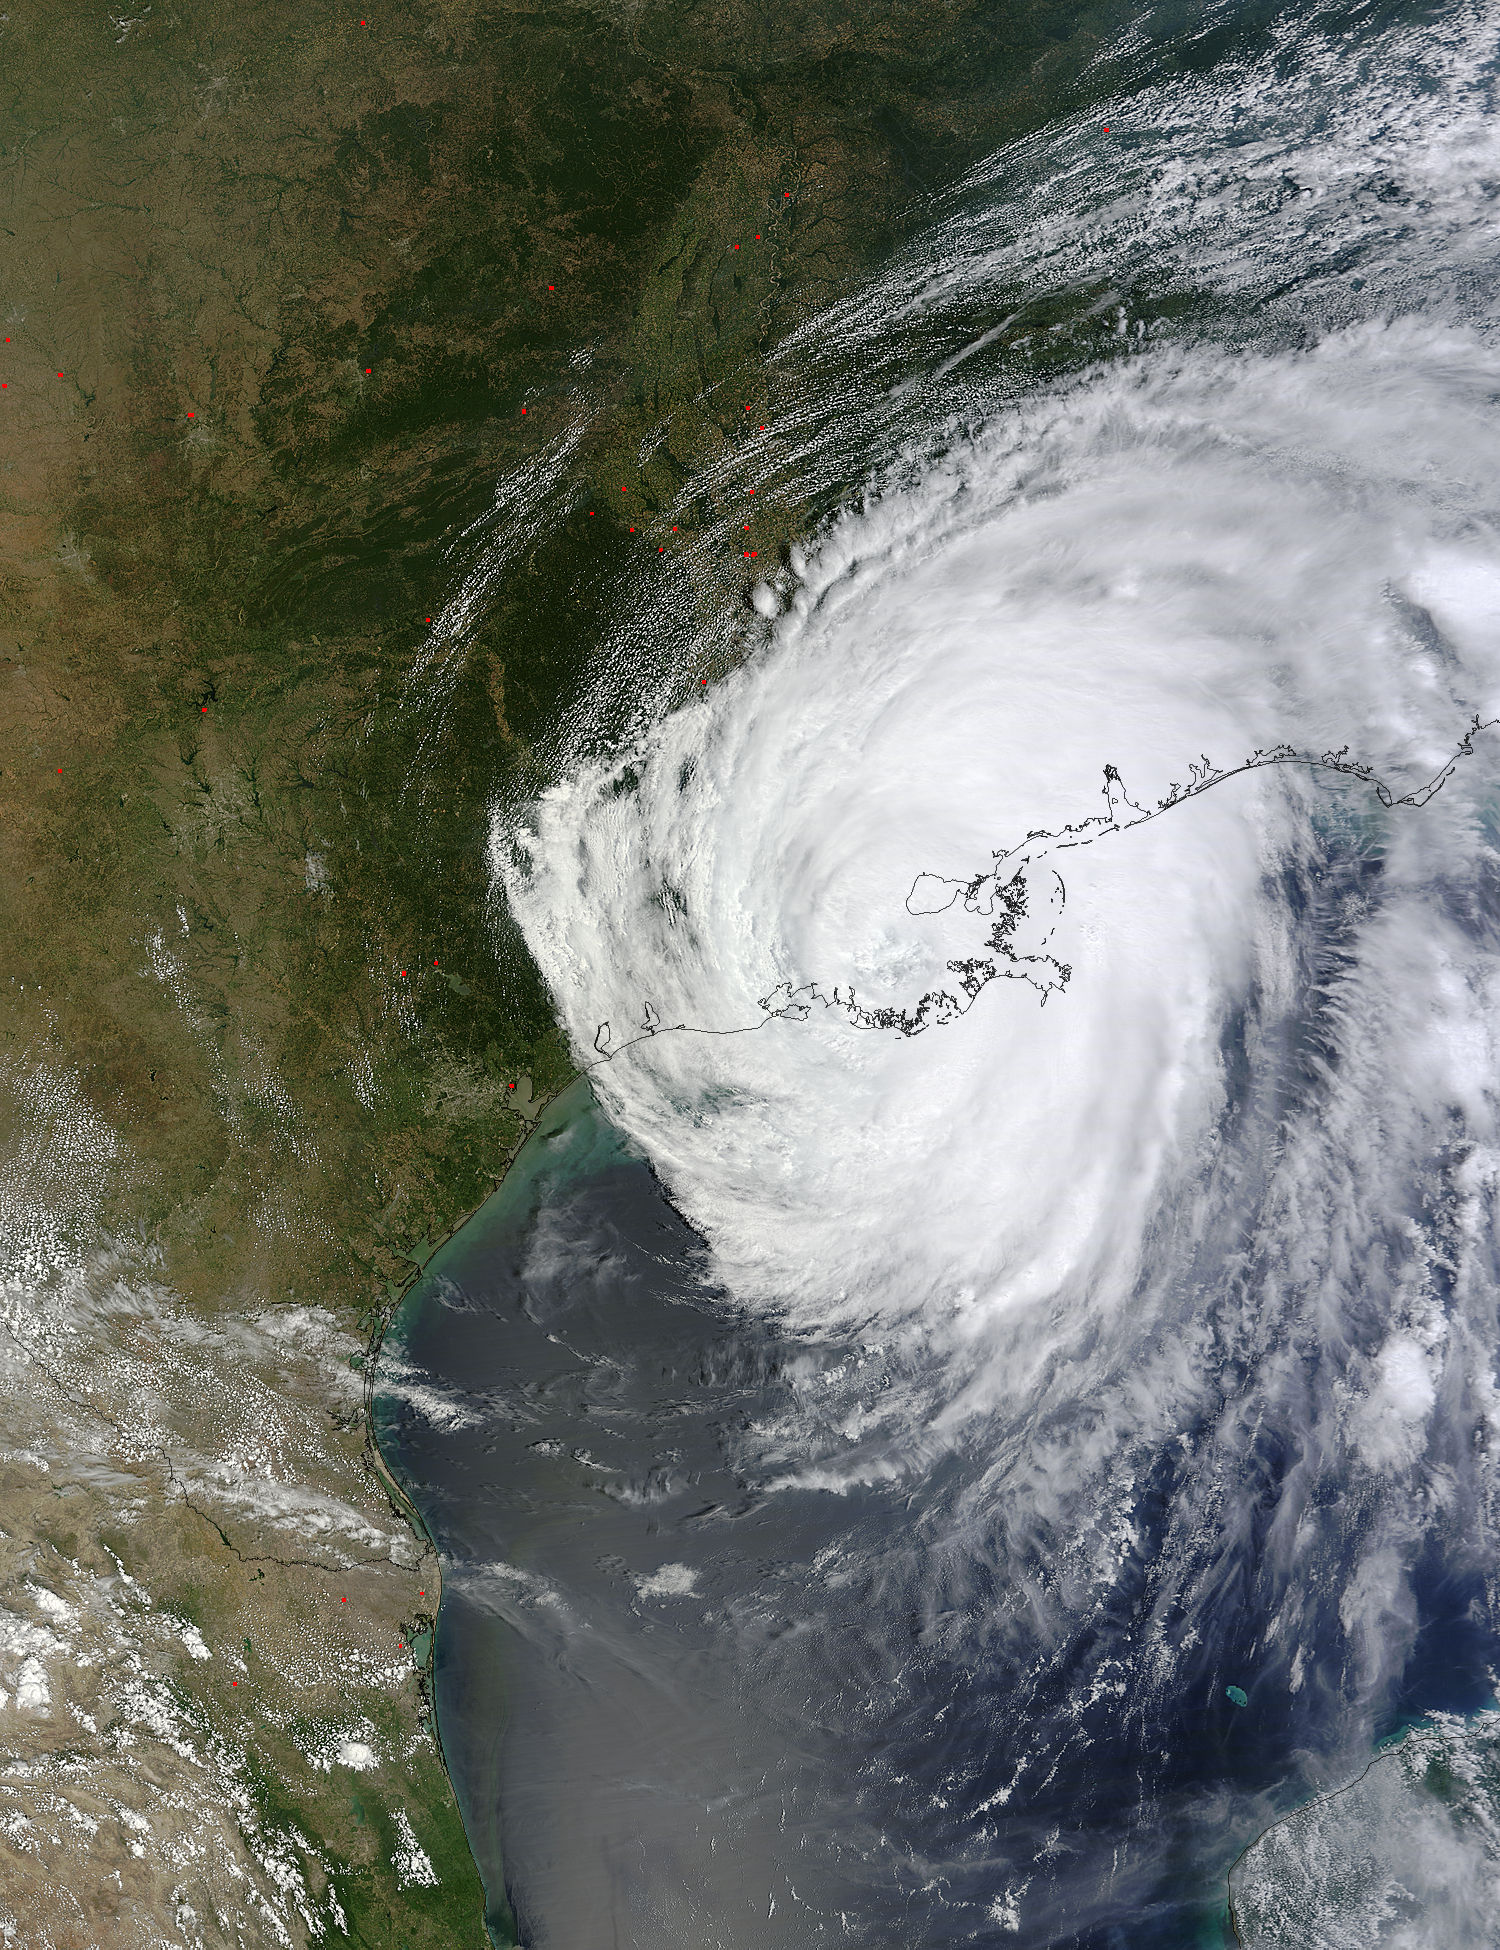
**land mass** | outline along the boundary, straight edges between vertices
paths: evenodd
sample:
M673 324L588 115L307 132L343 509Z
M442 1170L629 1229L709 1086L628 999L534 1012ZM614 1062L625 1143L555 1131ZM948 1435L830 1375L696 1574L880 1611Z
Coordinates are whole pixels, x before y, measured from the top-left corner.
M364 1395L365 1356L432 1243L481 1200L571 1063L536 973L487 882L484 845L494 798L544 781L554 732L598 671L617 583L670 541L646 533L656 512L775 405L763 353L887 252L930 192L994 145L1120 79L1106 52L1124 8L873 0L871 5L500 6L421 0L392 11L193 0L121 11L15 0L0 27L0 940L0 1934L14 1946L482 1944L483 1898L436 1741L422 1667L431 1650L437 1569L371 1462ZM772 554L810 513L786 496L756 506L748 545ZM743 592L741 561L678 589L689 613Z

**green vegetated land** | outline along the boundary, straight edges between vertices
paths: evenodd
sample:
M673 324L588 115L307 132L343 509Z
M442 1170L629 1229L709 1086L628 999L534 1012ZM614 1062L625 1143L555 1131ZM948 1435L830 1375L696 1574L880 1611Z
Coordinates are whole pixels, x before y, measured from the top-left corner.
M545 776L549 735L594 668L619 578L660 546L649 519L768 407L760 360L791 325L851 286L919 216L923 194L1080 91L1125 8L981 0L514 6L186 0L112 11L58 0L14 0L0 27L0 499L0 940L0 1142L35 1150L40 1074L66 1074L79 1113L114 1135L88 1163L87 1226L208 1324L288 1305L321 1307L367 1338L426 1249L484 1197L527 1127L512 1085L545 1098L571 1071L536 972L489 896L484 857L492 799ZM159 1604L192 1605L206 1641L253 1645L242 1690L188 1661L181 1682L208 1732L238 1745L253 1789L243 1822L315 1847L354 1942L417 1946L479 1941L482 1900L412 1683L397 1699L351 1672L307 1679L288 1648L335 1604L327 1564L293 1547L271 1517L198 1514L163 1475L112 1548ZM355 1777L309 1768L299 1726L356 1701L411 1758ZM423 1630L422 1570L384 1567L361 1584L361 1616L392 1638ZM311 1393L304 1475L343 1478L365 1439L360 1417ZM493 532L509 550L423 677L408 674ZM411 1814L439 1882L401 1878L391 1834L397 1804ZM102 1559L109 1493L87 1488L68 1561ZM782 500L753 516L752 544L773 557L799 512ZM175 1427L207 1441L186 1396Z

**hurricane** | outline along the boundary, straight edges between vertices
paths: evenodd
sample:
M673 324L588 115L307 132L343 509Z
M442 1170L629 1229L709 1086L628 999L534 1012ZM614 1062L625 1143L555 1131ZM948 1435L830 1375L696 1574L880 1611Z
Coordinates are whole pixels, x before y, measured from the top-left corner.
M1366 1767L1375 1742L1424 1715L1478 1754L1496 1654L1497 1034L1500 1012L1500 384L1494 14L1479 8L1420 23L1366 9L1334 30L1305 19L1241 60L1155 82L1002 151L939 202L899 263L796 332L777 356L774 411L682 498L723 511L696 546L722 549L750 490L819 512L730 617L626 589L597 682L539 799L494 807L493 882L543 971L600 1109L682 1218L682 1276L704 1344L760 1348L753 1386L713 1422L714 1465L736 1488L703 1520L698 1477L658 1413L624 1495L658 1559L586 1590L489 1571L488 1602L607 1719L625 1693L648 1736L595 1765L609 1792L556 1768L507 1848L514 1901L536 1943L579 1943L609 1915L634 1943L1210 1943L1233 1861L1291 1807L1305 1810L1266 1859L1298 1888L1292 1911L1235 1874L1245 1942L1456 1944L1461 1886L1489 1887L1488 1828L1461 1824L1354 1893L1315 1797ZM627 1885L569 1867L590 1822L645 1840ZM566 1227L531 1239L532 1276L567 1284ZM1368 1804L1391 1823L1422 1782L1410 1769Z

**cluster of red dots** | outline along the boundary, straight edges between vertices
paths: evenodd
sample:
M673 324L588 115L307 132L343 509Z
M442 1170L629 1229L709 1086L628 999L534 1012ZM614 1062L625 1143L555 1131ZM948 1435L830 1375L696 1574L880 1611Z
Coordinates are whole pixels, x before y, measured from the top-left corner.
M758 559L758 550L747 549L742 551L742 556L746 559ZM589 518L596 518L596 509L589 509L587 513ZM629 533L636 534L639 530L632 524L629 528ZM750 524L746 523L742 525L744 532L750 532ZM679 526L674 524L671 531L675 534L680 532ZM658 553L665 553L665 545L658 545ZM754 488L747 490L751 495L755 492ZM627 489L622 487L621 492L626 493Z
M8 381L0 381L0 390L8 390ZM59 370L56 375L59 380L63 379L65 375L63 371ZM12 344L12 339L8 334L3 341L7 344Z
M744 559L758 559L758 550L746 549L741 552ZM592 519L597 517L597 510L592 508L587 511L588 518ZM628 487L622 484L619 491L624 495L628 494ZM658 554L665 553L665 544L658 544ZM629 528L630 534L637 534L638 528L632 524ZM759 423L759 431L767 431L766 423ZM749 533L751 524L744 523L743 532ZM679 532L679 526L674 523L671 532L675 534ZM757 490L752 487L747 489L747 493L753 496ZM745 404L744 411L748 413L753 409Z
M193 410L186 410L186 418L191 421L197 417ZM0 380L0 390L8 390L9 381ZM64 379L66 373L60 369L55 376L60 380ZM4 341L7 345L13 342L12 337L7 335Z

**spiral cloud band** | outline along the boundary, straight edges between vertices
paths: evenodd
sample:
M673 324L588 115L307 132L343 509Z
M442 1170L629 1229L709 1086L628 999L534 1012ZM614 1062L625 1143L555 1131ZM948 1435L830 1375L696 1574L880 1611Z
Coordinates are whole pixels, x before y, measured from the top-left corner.
M629 757L636 788L616 792L617 765L559 786L540 806L529 875L511 891L583 1051L603 1020L738 1028L777 985L846 987L875 1009L952 982L947 965L977 941L966 909L913 918L903 897L924 873L963 877L1007 836L1087 818L1106 764L1155 798L1184 780L1197 753L1224 760L1279 743L1350 750L1412 789L1440 769L1468 722L1500 701L1500 556L1472 510L1500 505L1500 456L1486 399L1500 368L1482 344L1411 325L1356 330L1292 358L1194 353L1116 367L1012 413L918 486L847 519L831 534L763 653L702 703L672 715ZM1165 1172L1195 1153L1223 1104L1216 1043L1252 991L1291 992L1297 932L1286 906L1323 822L1364 821L1392 879L1420 883L1452 848L1464 800L1393 818L1359 785L1251 771L1153 824L1068 855L1066 912L1039 873L1015 952L1050 954L1074 971L1066 999L1042 1010L1035 995L989 996L956 1033L914 1048L835 1019L776 1022L750 1038L657 1037L598 1081L713 1243L732 1289L807 1310L808 1321L961 1301L965 1313L1127 1285Z
M1119 1910L1130 1849L1100 1813L1097 1880L1045 1814L1047 1784L1110 1700L1109 1752L1160 1815L1164 1701L1225 1694L1216 1646L1232 1645L1276 1704L1282 1782L1361 1766L1438 1612L1494 1634L1500 864L1495 719L1500 713L1500 341L1495 334L1493 20L1480 11L1327 44L1309 30L1233 76L1146 89L1117 113L1131 139L1107 154L1083 126L1050 131L980 171L910 260L788 346L785 428L724 463L709 484L854 481L813 544L755 593L763 626L726 677L684 703L672 688L705 647L626 614L600 690L618 685L638 640L646 718L618 750L578 749L537 805L495 814L493 867L604 1103L708 1245L716 1288L822 1358L786 1368L795 1405L737 1437L737 1467L767 1505L817 1491L901 1499L888 1536L861 1529L810 1569L803 1629L772 1654L728 1604L716 1630L725 1672L778 1698L834 1627L862 1648L860 1725L886 1729L847 1793L864 1818L881 1781L909 1863L933 1863L920 1940L1057 1942ZM912 1796L943 1670L985 1748ZM1178 1786L1181 1822L1243 1843L1253 1801ZM877 1594L851 1618L828 1570Z

